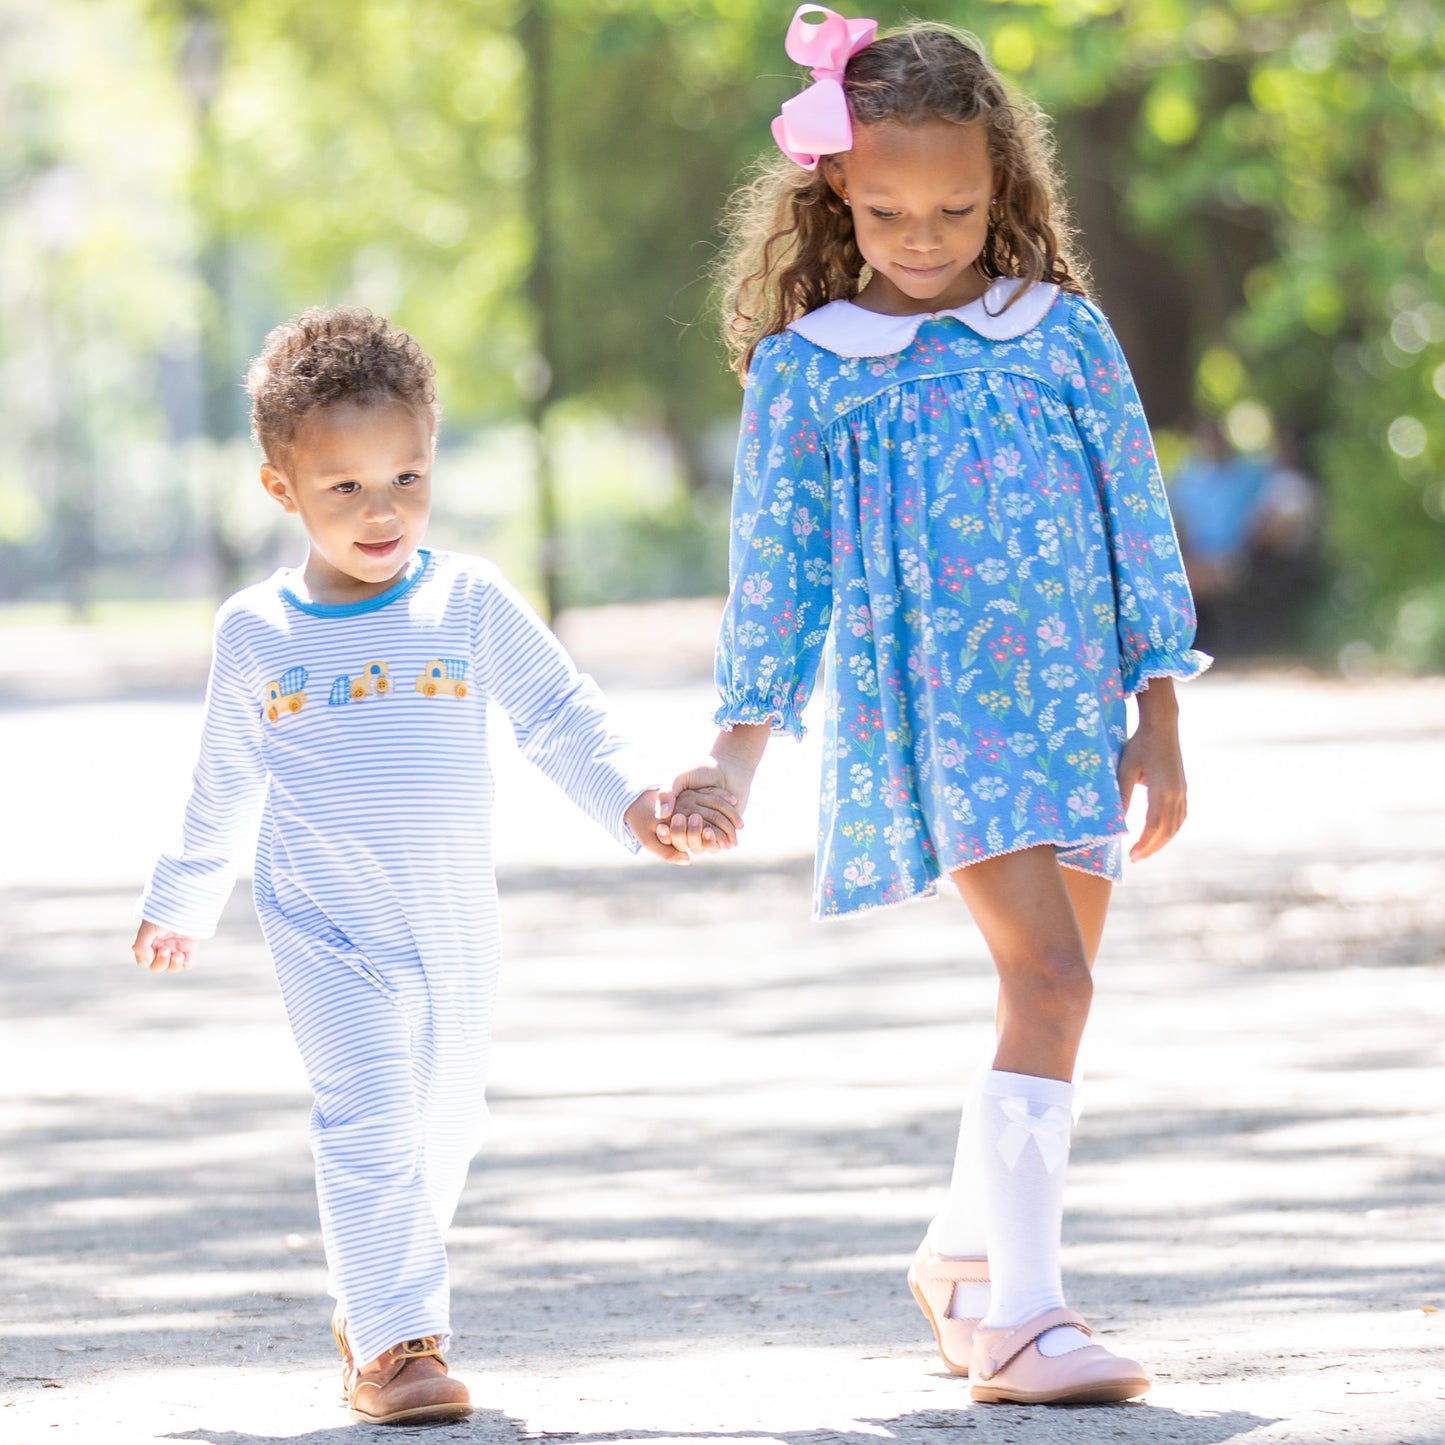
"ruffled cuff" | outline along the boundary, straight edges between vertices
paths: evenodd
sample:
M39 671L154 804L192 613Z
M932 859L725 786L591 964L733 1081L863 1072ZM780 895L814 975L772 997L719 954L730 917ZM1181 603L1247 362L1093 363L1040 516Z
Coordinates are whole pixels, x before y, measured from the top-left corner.
M799 741L807 734L801 715L801 707L794 700L726 698L714 715L714 724L727 732L740 725L770 724L773 733L787 735Z
M1191 680L1205 671L1214 660L1211 655L1195 649L1177 651L1153 650L1133 659L1121 659L1121 680L1126 695L1132 695L1146 689L1150 678L1168 677L1183 681Z

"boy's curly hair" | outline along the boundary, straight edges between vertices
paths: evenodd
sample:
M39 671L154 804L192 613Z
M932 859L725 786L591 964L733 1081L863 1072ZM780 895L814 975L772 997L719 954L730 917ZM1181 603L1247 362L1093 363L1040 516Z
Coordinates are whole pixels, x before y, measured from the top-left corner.
M434 432L439 418L433 363L413 339L364 307L311 308L271 330L247 372L246 385L251 401L251 434L270 462L276 463L293 441L298 423L311 412L343 402L367 407L397 400L423 415Z
M997 206L978 265L985 278L1013 277L1054 283L1068 291L1084 293L1087 273L1071 245L1072 229L1055 167L1047 120L1034 104L1011 93L985 59L978 42L944 25L917 21L872 42L849 59L842 84L854 125L915 124L930 120L984 125L990 158L998 175ZM735 192L725 217L726 243L716 271L721 287L724 336L734 368L744 378L758 342L824 303L857 295L865 265L856 243L850 214L829 183L827 157L811 173L782 156L764 158L753 179Z

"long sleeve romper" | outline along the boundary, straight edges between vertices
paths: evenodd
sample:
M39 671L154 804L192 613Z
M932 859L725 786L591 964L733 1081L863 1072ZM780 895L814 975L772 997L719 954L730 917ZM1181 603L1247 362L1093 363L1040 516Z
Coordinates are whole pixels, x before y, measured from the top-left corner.
M505 708L524 753L625 847L638 848L622 816L646 786L628 747L612 732L596 684L575 672L559 644L489 562L423 550L393 588L361 603L329 606L308 601L295 574L284 571L231 597L218 614L202 741L179 853L161 858L141 903L143 916L180 934L212 935L258 806L263 809L254 878L255 902L314 1095L310 1132L331 1287L346 1314L355 1358L366 1362L401 1340L448 1332L448 1274L443 1239L487 1117L484 1095L500 945L490 821L493 787L488 761L487 700Z
M941 875L978 860L1050 843L1065 865L1117 879L1126 822L1115 770L1126 733L1125 699L1155 677L1193 677L1210 659L1193 649L1194 611L1144 413L1125 361L1102 313L1082 296L1003 280L972 304L939 314L891 317L836 300L759 343L747 380L733 499L731 586L718 645L719 725L766 722L796 736L821 662L827 702L814 915L829 918L932 894Z

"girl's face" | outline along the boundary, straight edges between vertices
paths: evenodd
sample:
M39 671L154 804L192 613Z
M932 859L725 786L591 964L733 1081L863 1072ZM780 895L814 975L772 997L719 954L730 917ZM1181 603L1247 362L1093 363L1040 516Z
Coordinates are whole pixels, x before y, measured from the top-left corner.
M986 240L995 179L983 125L931 120L913 126L891 123L855 127L852 150L824 160L828 181L850 208L858 247L874 273L855 300L868 309L893 315L948 310L981 297L989 282L974 268Z
M282 467L268 462L260 470L264 487L286 510L299 516L311 544L303 575L313 602L352 603L383 592L402 576L424 536L429 518L434 439L426 418L399 401L371 406L340 404L323 408L301 420Z

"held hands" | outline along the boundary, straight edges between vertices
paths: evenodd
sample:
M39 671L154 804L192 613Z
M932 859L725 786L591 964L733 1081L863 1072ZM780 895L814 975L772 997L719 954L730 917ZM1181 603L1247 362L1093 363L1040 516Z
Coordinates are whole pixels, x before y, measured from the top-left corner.
M168 972L188 970L193 967L198 939L177 934L149 921L142 921L132 946L132 953L137 965L155 972Z
M685 865L691 862L690 851L716 851L734 846L738 828L742 826L741 813L735 806L736 800L720 786L721 773L714 767L711 778L704 776L710 770L697 768L675 780L671 788L661 792L655 789L645 792L627 809L625 821L644 850L670 863ZM657 823L660 799L667 799L670 813L673 799L690 777L697 780L688 794L694 813L698 846L690 850L680 844L687 842L685 829L678 847ZM700 841L706 832L707 842Z
M736 828L740 828L755 773L771 734L770 725L766 724L739 724L718 734L710 757L702 764L679 775L672 787L659 793L656 806L656 835L661 842L689 854L726 849L736 845ZM734 826L733 831L720 830L716 815L724 807Z
M736 846L751 785L752 771L729 760L712 760L684 772L675 779L672 788L657 795L655 828L658 841L689 854L720 851ZM719 822L719 813L730 824L731 828Z
M1129 858L1136 862L1157 852L1177 834L1186 817L1186 783L1177 725L1177 707L1172 678L1156 678L1138 695L1139 719L1137 728L1124 745L1118 767L1118 777L1124 808L1128 808L1135 785L1143 785L1147 792L1147 811L1143 831L1130 849Z

